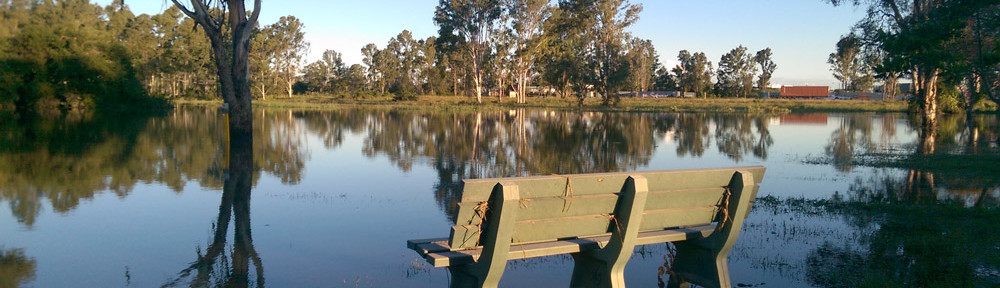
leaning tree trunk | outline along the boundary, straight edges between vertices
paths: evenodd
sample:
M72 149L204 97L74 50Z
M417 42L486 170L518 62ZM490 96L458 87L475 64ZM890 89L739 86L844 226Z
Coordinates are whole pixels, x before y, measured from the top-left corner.
M251 32L257 22L261 5L261 0L254 0L254 8L249 16L243 0L226 0L222 7L227 11L220 17L210 11L219 7L211 7L215 1L197 0L191 0L191 8L186 7L175 0L171 0L182 12L202 26L212 45L212 55L217 68L218 79L220 86L219 90L225 103L229 105L231 132L246 135L252 135L251 90L249 82L248 57L249 53ZM230 38L223 37L225 32L231 32Z

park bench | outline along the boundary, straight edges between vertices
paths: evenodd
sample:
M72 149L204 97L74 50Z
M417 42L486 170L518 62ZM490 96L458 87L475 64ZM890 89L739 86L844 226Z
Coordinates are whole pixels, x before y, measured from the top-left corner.
M635 246L671 242L677 247L677 263L694 263L698 272L679 272L693 283L703 286L729 287L726 255L735 242L765 170L760 166L734 168L612 173L464 180L455 223L448 238L411 240L406 244L435 267L446 267L450 269L452 287L496 287L508 260L564 254L571 254L575 262L570 287L624 287L623 272ZM695 262L689 255L699 255Z

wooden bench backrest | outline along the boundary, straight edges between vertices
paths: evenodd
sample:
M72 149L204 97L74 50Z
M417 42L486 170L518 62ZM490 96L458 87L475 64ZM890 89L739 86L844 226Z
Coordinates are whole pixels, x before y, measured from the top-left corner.
M725 202L729 183L737 170L752 172L754 180L751 198L756 195L757 184L762 180L765 170L761 165L751 167L589 174L465 180L455 224L452 228L449 244L452 249L457 250L477 247L481 244L480 232L484 230L483 218L486 213L487 202L498 183L513 184L518 187L520 198L513 231L512 243L522 243L607 235L611 232L618 196L630 175L641 176L647 180L649 192L641 222L641 232L708 224L718 222L719 208Z

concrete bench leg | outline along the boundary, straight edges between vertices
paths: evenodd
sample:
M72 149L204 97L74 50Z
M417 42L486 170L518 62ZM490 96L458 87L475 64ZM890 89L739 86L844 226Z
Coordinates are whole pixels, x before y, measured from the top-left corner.
M630 176L623 188L612 219L611 229L612 235L607 246L599 250L572 254L575 264L570 287L625 287L624 274L625 267L633 252L648 193L648 187L647 180L641 176Z
M701 247L684 243L676 243L677 249L677 254L671 268L675 272L671 277L670 282L676 282L679 284L686 284L693 283L700 287L713 288L731 287L731 281L729 275L727 260L727 255Z
M474 264L462 265L449 268L452 280L451 287L497 287L505 268L512 238L517 209L520 198L518 185L509 183L499 183L495 187L488 201L484 229L480 242L483 248L481 256Z
M734 245L750 208L750 203L755 188L753 175L746 171L739 171L734 174L728 187L730 192L729 199L725 202L728 213L721 213L729 219L719 219L719 229L707 238L674 243L677 248L677 255L672 269L683 281L690 282L703 287L731 287L727 261L729 252Z

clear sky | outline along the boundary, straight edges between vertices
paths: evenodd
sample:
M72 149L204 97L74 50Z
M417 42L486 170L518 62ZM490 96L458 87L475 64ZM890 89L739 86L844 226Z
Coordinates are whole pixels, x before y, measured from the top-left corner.
M778 68L771 83L790 85L824 85L837 86L826 62L840 36L848 32L853 24L863 17L864 10L848 6L834 7L821 0L696 0L692 1L672 0L631 0L637 4L642 4L644 8L639 20L630 30L636 36L652 40L662 62L669 67L676 65L677 51L705 52L714 65L724 53L742 44L753 52L768 47L772 48ZM283 15L294 15L304 23L307 41L311 43L309 62L316 60L324 50L333 49L343 54L345 63L361 63L361 47L370 42L384 48L389 39L405 29L410 30L416 39L436 35L437 29L432 20L437 0L263 0L260 21L262 25L274 23ZM125 1L135 14L155 14L164 11L170 1L157 0ZM99 4L106 5L113 0L96 0Z

